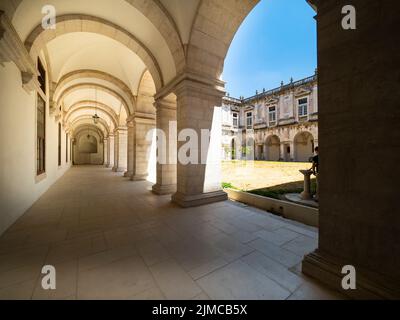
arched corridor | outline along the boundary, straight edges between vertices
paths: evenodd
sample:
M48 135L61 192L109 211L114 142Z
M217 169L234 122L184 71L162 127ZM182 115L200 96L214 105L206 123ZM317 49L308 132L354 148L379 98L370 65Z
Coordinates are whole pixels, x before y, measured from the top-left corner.
M168 196L157 196L149 192L152 183L144 181L126 183L118 174L99 166L75 166L70 170L37 201L0 239L0 298L45 299L202 299L338 299L340 295L319 285L315 281L300 275L298 268L304 254L313 250L317 244L317 233L315 228L305 226L250 208L244 208L229 201L204 206L193 209L183 209L171 203ZM37 280L43 263L57 266L57 291L44 292ZM229 284L224 281L227 276L231 277ZM274 269L262 268L271 264Z

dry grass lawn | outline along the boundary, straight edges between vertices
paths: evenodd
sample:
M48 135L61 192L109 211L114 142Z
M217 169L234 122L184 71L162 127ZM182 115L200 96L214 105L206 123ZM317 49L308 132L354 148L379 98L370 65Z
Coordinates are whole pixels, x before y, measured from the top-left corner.
M299 170L311 168L311 163L283 162L257 161L223 161L222 166L222 181L242 190L251 190L265 188L284 184L297 181L303 181L303 176L299 171Z

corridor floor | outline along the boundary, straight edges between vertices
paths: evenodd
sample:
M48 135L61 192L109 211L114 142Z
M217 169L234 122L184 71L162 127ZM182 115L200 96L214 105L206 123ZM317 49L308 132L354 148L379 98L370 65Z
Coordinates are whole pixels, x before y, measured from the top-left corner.
M340 295L321 286L300 272L300 265L303 255L315 249L318 235L316 229L272 215L262 211L229 201L195 208L183 209L170 203L170 196L157 196L150 193L151 184L147 182L132 182L106 168L94 166L82 166L72 168L33 205L0 239L0 299L341 299ZM53 265L56 269L56 290L43 291L41 270L44 265Z

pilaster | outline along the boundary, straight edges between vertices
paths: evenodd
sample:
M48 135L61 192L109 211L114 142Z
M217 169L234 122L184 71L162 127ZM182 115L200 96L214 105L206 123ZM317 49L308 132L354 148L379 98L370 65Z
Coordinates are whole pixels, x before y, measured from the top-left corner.
M159 98L155 101L156 112L157 146L158 155L157 163L156 184L152 187L153 192L160 195L171 194L176 191L176 184L177 178L176 174L177 162L177 148L176 150L177 142L177 133L174 124L176 120L176 101L174 97L168 96L169 97Z

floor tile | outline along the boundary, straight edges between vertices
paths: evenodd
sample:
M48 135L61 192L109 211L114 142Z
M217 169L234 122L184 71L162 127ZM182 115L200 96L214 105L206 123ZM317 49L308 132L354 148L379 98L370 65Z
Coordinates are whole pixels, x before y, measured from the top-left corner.
M0 238L0 299L201 299L281 299L338 298L335 294L302 274L300 268L303 255L314 250L317 244L319 230L239 203L228 201L191 208L181 208L171 203L170 196L157 196L150 192L151 184L145 181L132 182L109 169L98 166L78 166L71 169L61 178L11 227ZM41 288L42 268L45 263L56 266L57 291L45 291Z
M247 264L240 261L236 261L196 281L209 297L213 299L233 300L242 299L259 299L266 300L285 299L290 295L289 291L280 286L275 282L252 268Z
M161 290L167 299L176 299L180 300L185 299L191 299L197 296L202 292L200 288L184 270L184 269L179 266L178 263L172 260L167 260L153 266L150 269L153 275Z

